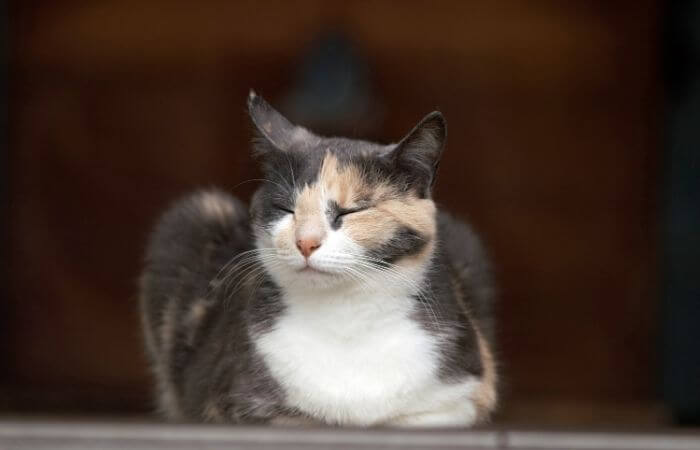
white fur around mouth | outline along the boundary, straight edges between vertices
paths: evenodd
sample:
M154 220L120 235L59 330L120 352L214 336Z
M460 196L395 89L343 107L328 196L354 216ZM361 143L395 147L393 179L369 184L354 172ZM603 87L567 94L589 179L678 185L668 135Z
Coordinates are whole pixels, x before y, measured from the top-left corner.
M319 274L330 275L331 273L327 271L314 267L310 265L306 265L298 270L299 273L310 273Z

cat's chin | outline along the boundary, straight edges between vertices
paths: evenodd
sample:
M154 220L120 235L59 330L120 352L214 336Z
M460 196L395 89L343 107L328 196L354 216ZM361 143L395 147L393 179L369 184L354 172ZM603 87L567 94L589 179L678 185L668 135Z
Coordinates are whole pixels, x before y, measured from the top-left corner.
M327 271L320 269L310 267L306 267L297 271L294 278L297 283L301 285L313 287L321 287L334 286L345 282L347 278L340 274Z

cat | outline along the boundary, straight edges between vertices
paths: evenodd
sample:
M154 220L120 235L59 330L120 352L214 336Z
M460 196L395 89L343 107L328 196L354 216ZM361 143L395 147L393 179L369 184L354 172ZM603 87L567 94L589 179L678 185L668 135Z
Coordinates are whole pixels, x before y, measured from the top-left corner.
M497 375L493 354L492 277L485 251L473 230L438 208L430 197L446 136L446 124L441 112L430 113L399 143L386 145L346 138L322 137L292 123L251 90L247 105L256 133L252 153L260 162L264 176L247 209L241 201L219 190L199 191L176 203L159 221L148 244L140 287L141 312L147 352L154 371L159 409L169 419L225 423L313 424L359 426L469 426L487 421L497 402Z

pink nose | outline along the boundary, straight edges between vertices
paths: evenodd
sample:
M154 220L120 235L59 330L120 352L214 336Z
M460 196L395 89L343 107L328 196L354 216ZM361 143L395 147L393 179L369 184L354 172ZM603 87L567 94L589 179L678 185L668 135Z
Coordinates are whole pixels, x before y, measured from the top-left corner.
M304 257L307 258L317 249L321 246L320 239L316 238L305 238L301 239L298 239L296 243L297 247Z

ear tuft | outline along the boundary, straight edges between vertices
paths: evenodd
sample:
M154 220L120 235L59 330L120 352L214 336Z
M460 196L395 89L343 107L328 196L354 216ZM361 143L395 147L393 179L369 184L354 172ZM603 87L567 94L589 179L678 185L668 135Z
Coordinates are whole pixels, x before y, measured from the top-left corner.
M423 118L406 137L401 140L389 155L396 169L408 175L410 181L418 190L421 195L426 197L430 195L431 189L435 182L437 170L446 139L446 121L440 112L434 111Z

